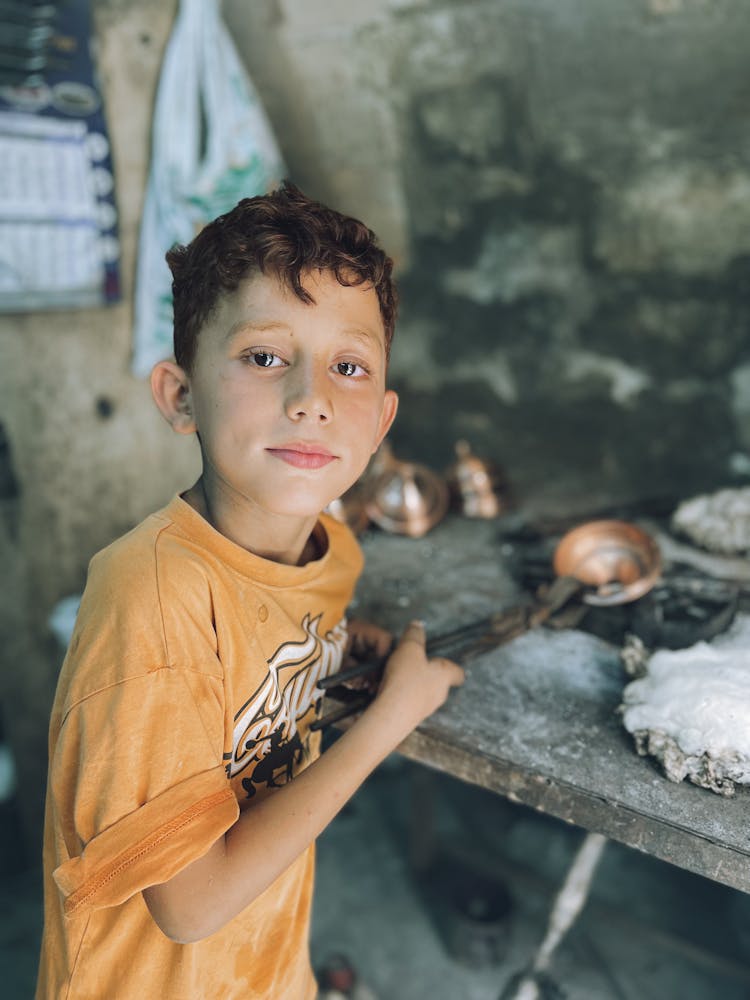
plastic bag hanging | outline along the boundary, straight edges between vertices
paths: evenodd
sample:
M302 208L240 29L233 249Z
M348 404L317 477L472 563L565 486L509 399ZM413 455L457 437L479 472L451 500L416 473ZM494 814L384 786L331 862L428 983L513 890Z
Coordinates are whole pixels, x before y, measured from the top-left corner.
M154 363L172 355L172 309L171 276L164 254L176 243L188 243L205 224L233 207L242 198L262 194L277 184L285 174L282 158L262 105L220 17L219 0L182 0L166 50L157 93L152 136L152 158L140 234L136 274L133 369L136 375L147 375Z

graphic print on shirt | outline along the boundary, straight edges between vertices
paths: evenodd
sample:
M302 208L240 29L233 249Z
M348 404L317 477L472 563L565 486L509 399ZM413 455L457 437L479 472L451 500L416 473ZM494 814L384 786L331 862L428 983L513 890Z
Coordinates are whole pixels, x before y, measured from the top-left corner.
M252 797L260 787L278 787L290 780L296 767L303 761L306 751L298 732L297 723L323 694L317 687L319 680L340 670L347 633L345 617L323 637L319 633L322 614L313 619L308 612L301 622L304 640L283 642L268 662L268 673L262 684L235 716L232 757L226 767L230 779L251 766L251 773L241 781L248 797Z

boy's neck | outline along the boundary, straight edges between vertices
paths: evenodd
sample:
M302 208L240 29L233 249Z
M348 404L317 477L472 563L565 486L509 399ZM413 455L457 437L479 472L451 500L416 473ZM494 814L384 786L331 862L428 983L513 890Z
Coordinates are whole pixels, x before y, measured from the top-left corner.
M250 501L240 497L229 497L220 489L212 489L202 475L197 482L182 495L183 499L222 535L253 554L273 562L289 565L303 565L321 556L320 546L313 530L317 521L316 517L303 519L280 517L258 509Z

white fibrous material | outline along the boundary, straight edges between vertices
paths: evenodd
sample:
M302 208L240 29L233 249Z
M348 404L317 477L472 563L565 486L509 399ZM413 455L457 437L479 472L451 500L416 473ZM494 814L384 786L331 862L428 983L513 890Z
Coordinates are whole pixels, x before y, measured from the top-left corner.
M672 517L672 530L685 535L698 545L718 554L729 555L750 552L750 487L732 489L723 489L711 494L700 495L683 502L677 507Z
M733 795L736 785L750 784L750 615L738 615L730 631L711 643L701 642L689 648L675 651L661 650L650 656L645 676L628 684L624 689L621 710L625 728L634 736L638 754L656 757L670 781L680 782L685 779L724 795Z

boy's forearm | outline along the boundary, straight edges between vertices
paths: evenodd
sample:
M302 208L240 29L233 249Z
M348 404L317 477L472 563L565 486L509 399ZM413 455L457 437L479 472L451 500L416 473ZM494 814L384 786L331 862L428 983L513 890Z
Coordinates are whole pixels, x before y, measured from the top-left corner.
M221 928L269 887L317 837L380 762L403 741L415 727L443 703L451 687L463 683L463 670L449 660L426 658L424 625L414 621L405 631L394 653L388 659L376 698L353 725L321 757L290 782L245 810L235 824L204 856L166 883L144 890L144 897L155 920L169 937L184 942L199 940Z
M404 719L382 699L376 699L357 721L317 760L290 782L244 811L234 825L205 855L167 883L144 890L144 897L155 920L167 936L183 943L201 939L217 931L261 894L316 839L373 770L405 737L414 725L412 720Z
M374 705L315 762L276 793L266 796L255 809L248 809L226 836L227 871L238 875L244 891L239 894L237 912L266 888L317 838L370 774L406 735L386 726L378 705ZM258 857L263 857L263 863L258 865ZM269 855L269 843L274 846Z

